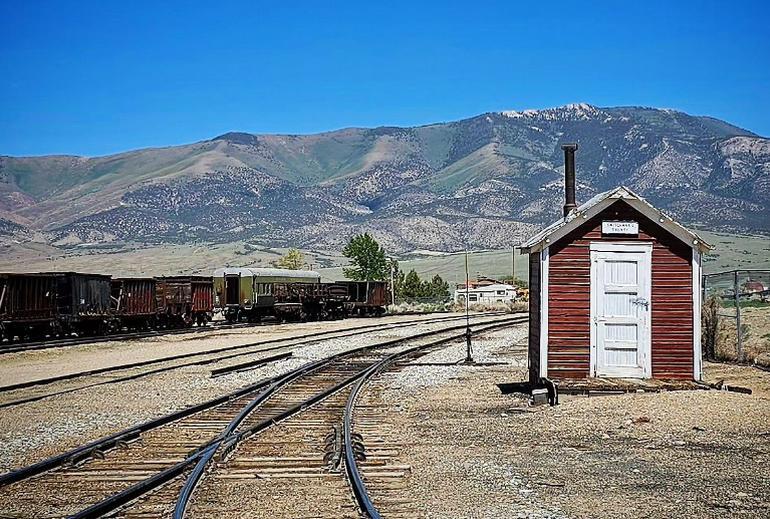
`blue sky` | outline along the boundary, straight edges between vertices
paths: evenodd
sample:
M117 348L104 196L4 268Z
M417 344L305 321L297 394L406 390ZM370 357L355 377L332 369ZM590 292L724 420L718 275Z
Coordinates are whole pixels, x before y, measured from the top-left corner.
M521 2L180 2L49 2L0 0L0 155L34 155L58 153L100 155L142 147L178 144L206 139L231 130L259 133L309 133L351 126L413 125L458 119L487 111L548 107L585 101L599 106L636 105L667 107L717 117L765 136L770 135L770 34L764 2L532 2L532 6Z

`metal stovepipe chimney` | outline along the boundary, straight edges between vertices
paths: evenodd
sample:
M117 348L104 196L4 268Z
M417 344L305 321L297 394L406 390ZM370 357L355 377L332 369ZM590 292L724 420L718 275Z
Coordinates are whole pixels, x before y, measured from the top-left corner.
M575 183L575 152L578 148L577 143L568 143L561 146L564 151L565 190L565 203L563 209L563 213L565 217L573 210L576 208Z

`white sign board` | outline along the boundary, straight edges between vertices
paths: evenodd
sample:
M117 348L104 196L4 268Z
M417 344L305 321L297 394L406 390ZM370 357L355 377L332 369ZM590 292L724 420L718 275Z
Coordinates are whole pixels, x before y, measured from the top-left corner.
M623 235L637 235L639 231L638 226L638 222L634 221L602 221L602 234Z

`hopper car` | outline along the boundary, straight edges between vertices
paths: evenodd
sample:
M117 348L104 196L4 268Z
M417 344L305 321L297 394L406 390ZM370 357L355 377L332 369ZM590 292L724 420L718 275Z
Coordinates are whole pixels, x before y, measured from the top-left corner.
M156 280L152 278L113 278L111 283L112 291L112 302L113 314L123 326L129 329L143 329L152 328L157 325Z
M3 339L22 338L44 338L50 336L73 334L82 334L86 335L106 333L110 331L112 317L111 292L111 277L103 275L68 272L53 272L30 274L0 274L0 332Z
M213 318L214 297L213 278L205 276L168 276L155 278L157 282L156 295L159 321L161 325L168 327L190 326L194 324L202 326L209 322Z
M390 304L391 297L388 283L381 281L346 281L338 283L346 286L348 293L348 297L347 314L363 316L378 316L383 315L388 304Z

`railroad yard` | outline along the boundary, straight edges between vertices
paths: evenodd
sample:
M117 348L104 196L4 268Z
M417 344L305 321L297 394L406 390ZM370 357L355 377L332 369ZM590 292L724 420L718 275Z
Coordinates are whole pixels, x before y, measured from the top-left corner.
M711 390L648 392L586 397L561 394L559 406L533 406L522 394L502 394L496 384L525 380L527 367L527 314L472 314L474 365L466 365L463 314L406 315L319 322L226 327L2 353L0 367L0 517L203 517L364 517L367 505L384 517L766 517L770 511L770 474L757 469L770 463L770 373L746 366L705 364L706 381L752 388L753 394Z

